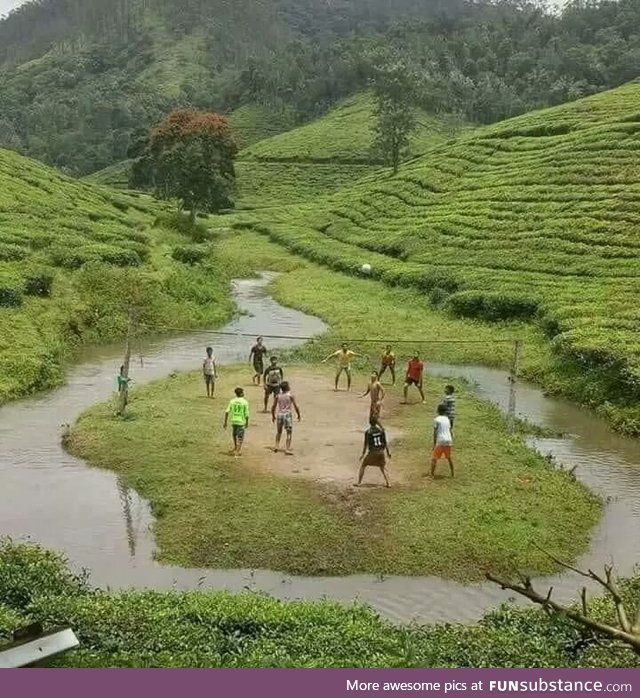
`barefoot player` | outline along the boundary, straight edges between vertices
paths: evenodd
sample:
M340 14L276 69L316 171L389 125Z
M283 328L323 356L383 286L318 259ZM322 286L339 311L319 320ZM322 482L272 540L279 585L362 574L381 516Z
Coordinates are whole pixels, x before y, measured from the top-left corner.
M235 398L231 399L226 410L224 420L224 428L227 428L229 420L231 421L234 450L233 454L236 458L240 457L245 437L245 432L249 425L249 405L244 396L244 390L239 387L235 389Z
M383 400L385 396L385 391L379 379L378 373L374 371L371 376L371 380L365 393L360 397L364 398L369 394L371 402L369 419L377 422L379 419Z
M443 404L438 406L438 415L434 421L434 431L433 442L434 446L432 455L431 466L431 477L435 477L435 472L438 460L443 458L447 460L449 465L452 479L454 476L454 464L452 458L453 435L452 437L450 420L447 416L447 406Z
M360 468L357 486L361 485L365 471L367 467L378 467L383 475L387 489L390 485L386 470L386 457L391 458L385 431L381 425L376 421L371 419L369 429L365 432L363 450L361 457L362 464Z
M408 362L405 381L404 392L404 404L407 404L408 400L408 390L411 385L416 386L419 392L423 403L425 402L425 398L423 390L423 384L424 364L421 360L417 351L416 351L412 359Z
M291 446L292 442L293 422L293 409L295 411L299 422L301 419L301 414L294 396L292 395L290 386L288 382L282 382L279 394L275 397L272 409L272 420L277 426L274 452L278 453L283 430L286 431L286 455L292 455Z
M265 369L264 366L264 360L268 352L268 351L263 342L263 337L258 337L255 344L251 350L249 359L253 366L254 371L253 382L259 386Z
M340 349L326 357L321 363L327 363L331 358L335 358L337 363L337 370L335 380L335 390L338 391L339 380L343 372L346 373L347 379L347 389L350 390L352 379L351 362L353 358L362 356L350 350L347 343L343 343Z
M389 344L385 350L381 357L381 367L379 373L380 382L384 374L388 369L391 374L393 387L396 383L396 356Z

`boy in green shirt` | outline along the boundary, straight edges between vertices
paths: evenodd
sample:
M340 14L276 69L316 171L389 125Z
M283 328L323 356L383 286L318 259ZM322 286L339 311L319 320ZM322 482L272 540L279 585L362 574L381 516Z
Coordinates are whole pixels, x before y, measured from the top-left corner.
M245 435L245 431L249 425L249 404L244 395L244 390L236 387L235 392L236 397L230 400L229 404L226 411L224 421L224 428L226 429L230 418L232 429L234 448L234 457L240 457Z

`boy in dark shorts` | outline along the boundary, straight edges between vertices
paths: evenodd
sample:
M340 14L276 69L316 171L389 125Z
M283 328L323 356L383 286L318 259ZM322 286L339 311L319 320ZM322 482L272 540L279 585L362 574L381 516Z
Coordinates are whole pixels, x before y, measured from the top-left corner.
M263 337L258 337L255 344L251 350L249 359L253 366L254 370L253 382L260 385L264 370L264 360L268 352L267 348L263 345Z
M445 389L445 395L441 403L446 406L446 415L449 419L451 428L451 432L453 433L454 423L456 412L456 404L455 389L453 385L447 385Z
M391 454L389 450L385 430L375 419L371 419L369 429L365 432L363 450L361 457L361 464L357 486L361 486L364 474L367 467L376 467L380 469L384 478L387 488L391 487L386 471L387 457L391 459Z
M396 365L396 356L392 349L391 345L387 345L385 351L381 357L381 367L379 373L380 382L385 372L389 369L391 374L393 386L396 386L396 373L395 369Z
M270 359L270 364L264 373L264 413L268 413L268 404L270 396L274 394L274 400L280 392L280 387L284 377L282 368L278 366L277 357L272 356Z
M244 396L244 390L241 388L235 388L235 398L231 399L226 410L224 420L224 427L226 430L230 418L232 428L234 450L233 454L236 458L240 457L245 436L245 432L249 425L249 405Z
M404 390L404 404L406 404L408 400L408 388L413 385L417 387L423 403L425 402L425 398L423 390L423 385L424 363L420 360L418 352L415 352L413 358L408 362Z

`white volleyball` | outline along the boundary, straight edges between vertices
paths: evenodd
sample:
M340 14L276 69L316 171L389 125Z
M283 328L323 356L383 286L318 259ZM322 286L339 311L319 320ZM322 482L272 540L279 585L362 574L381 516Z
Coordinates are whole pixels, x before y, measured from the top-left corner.
M371 265L366 263L362 265L361 269L362 273L368 275L371 273L372 269Z

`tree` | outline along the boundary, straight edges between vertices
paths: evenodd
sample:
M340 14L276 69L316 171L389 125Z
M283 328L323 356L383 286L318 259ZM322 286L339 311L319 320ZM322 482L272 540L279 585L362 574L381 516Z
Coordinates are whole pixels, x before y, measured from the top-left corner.
M174 110L151 134L149 147L154 173L154 178L157 195L165 199L178 199L182 207L190 210L191 221L195 221L198 209L215 212L233 205L230 197L235 181L234 159L237 153L237 148L227 119L221 115L189 109Z
M543 551L556 563L601 586L613 603L618 624L617 626L602 621L591 616L589 611L587 599L587 590L584 586L581 593L581 610L561 604L552 599L553 586L546 594L536 591L529 577L520 575L520 584L501 579L491 574L486 575L488 580L498 585L503 589L512 591L539 605L550 614L565 616L592 633L596 637L605 638L615 645L627 647L640 656L640 600L632 608L626 601L615 578L613 567L606 565L604 577L591 570L583 571L566 563Z
M409 154L410 137L417 125L413 113L414 96L418 77L402 62L391 63L375 68L372 84L376 100L375 114L377 119L375 127L374 151L382 158L384 162L392 167L395 174L404 158Z

